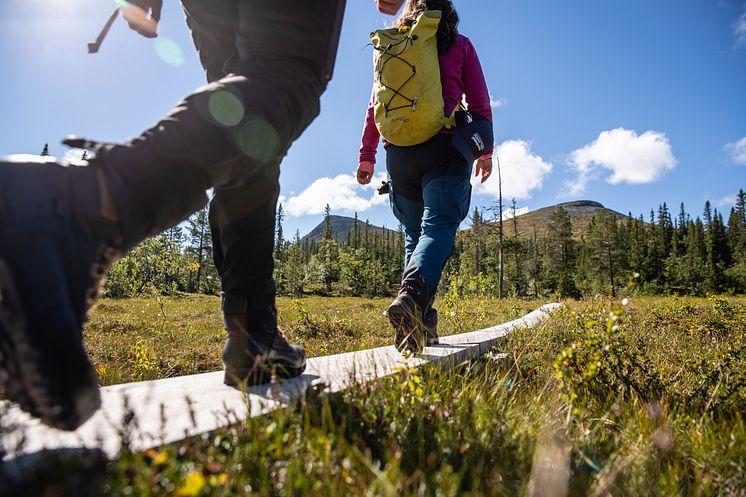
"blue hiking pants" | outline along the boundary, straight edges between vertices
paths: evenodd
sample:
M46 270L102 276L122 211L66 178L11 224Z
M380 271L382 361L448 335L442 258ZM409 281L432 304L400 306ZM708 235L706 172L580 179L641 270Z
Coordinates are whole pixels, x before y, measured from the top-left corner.
M416 295L422 293L421 305L428 306L434 297L445 264L453 251L457 229L469 211L471 192L470 178L471 166L451 144L451 135L439 134L422 144L406 147L387 145L387 168L391 186L391 205L396 218L402 223L405 233L405 270L402 280L402 288L413 290Z

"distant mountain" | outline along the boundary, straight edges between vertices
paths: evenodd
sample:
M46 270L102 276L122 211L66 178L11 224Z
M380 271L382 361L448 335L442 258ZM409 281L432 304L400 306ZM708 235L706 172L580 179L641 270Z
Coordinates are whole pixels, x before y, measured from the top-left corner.
M330 215L329 217L333 238L339 243L345 243L354 225L355 219L350 217L335 215ZM323 221L302 238L301 241L308 241L312 244L317 244L323 239L325 227L324 221ZM383 233L386 231L393 233L398 233L398 231L371 225L368 228L371 234L376 233ZM362 238L365 228L365 221L358 220L358 224Z
M551 215L558 207L562 207L570 215L574 237L578 239L586 234L588 225L592 217L601 210L608 211L619 219L628 219L627 215L608 209L598 202L589 200L578 200L545 207L517 216L514 221L511 217L503 222L504 233L508 236L513 236L515 226L521 238L532 237L535 231L539 238L547 234L547 224ZM344 216L330 215L330 222L333 236L338 243L345 243L354 223L354 218ZM324 223L323 221L302 238L302 242L308 239L311 244L318 244L324 236ZM399 232L387 228L370 225L369 229L371 233L382 233L386 230L395 233ZM366 222L358 220L362 237ZM496 225L496 222L487 222L488 225Z
M547 224L551 215L558 207L562 207L570 215L574 237L579 238L586 234L588 225L592 217L601 210L608 211L619 219L628 219L627 215L608 209L598 202L589 200L578 200L545 207L517 216L515 220L511 218L503 221L503 230L506 235L513 236L516 226L518 231L519 237L524 238L532 237L535 230L538 237L544 236L547 232ZM487 224L495 225L496 221Z

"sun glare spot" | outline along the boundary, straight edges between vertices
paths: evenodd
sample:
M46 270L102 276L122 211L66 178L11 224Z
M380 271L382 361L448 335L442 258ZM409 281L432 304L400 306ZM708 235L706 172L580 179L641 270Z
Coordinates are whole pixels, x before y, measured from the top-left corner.
M185 59L184 54L180 47L171 39L164 37L160 37L156 39L154 46L157 54L159 58L171 66L178 67L184 63Z
M209 96L208 107L210 114L216 121L224 126L234 126L241 122L244 116L244 108L242 103L237 96L227 91L218 91Z
M248 119L240 131L238 136L239 146L244 153L250 157L262 161L270 160L277 154L279 139L278 135L274 127L269 122L258 116Z

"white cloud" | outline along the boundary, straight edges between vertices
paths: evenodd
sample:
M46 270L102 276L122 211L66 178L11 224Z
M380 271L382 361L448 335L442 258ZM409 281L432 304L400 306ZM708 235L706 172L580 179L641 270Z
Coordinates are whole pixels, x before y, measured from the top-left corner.
M520 216L529 212L529 207L527 206L517 208L513 210L512 206L504 210L502 216L502 220L508 220Z
M577 177L565 185L568 189L567 195L572 196L585 192L588 182L603 175L604 169L611 173L605 180L611 184L627 183L632 184L650 183L661 177L665 172L674 168L678 162L664 133L650 130L639 135L633 130L619 128L601 132L595 141L571 153L568 162L577 173Z
M67 150L64 155L62 159L62 163L68 163L74 161L79 161L82 157L85 151L84 149L72 148Z
M531 197L531 191L541 189L544 177L550 173L553 167L551 163L547 162L540 156L533 153L528 142L521 140L509 140L502 143L496 148L495 152L499 158L501 170L503 199L526 199ZM479 183L479 178L472 177L472 183L475 194L488 195L498 199L499 186L497 166L497 159L493 159L493 175L484 183Z
M735 195L728 195L719 199L717 202L718 207L723 208L729 208L734 206L738 197Z
M737 164L746 165L746 137L745 137L736 142L727 144L725 148L730 155L733 161Z
M506 106L508 102L507 99L503 98L494 99L491 93L490 96L490 107L494 109Z
M744 12L735 24L734 29L734 34L736 37L736 46L746 46L746 12Z
M385 178L385 174L376 174L368 185L359 185L355 177L347 174L341 174L333 178L325 177L317 179L299 194L287 198L283 197L279 200L283 205L284 212L291 216L296 217L307 215L317 215L323 213L327 203L331 210L337 212L342 211L350 213L356 212L361 213L373 207L387 202L388 196L378 194L376 190Z

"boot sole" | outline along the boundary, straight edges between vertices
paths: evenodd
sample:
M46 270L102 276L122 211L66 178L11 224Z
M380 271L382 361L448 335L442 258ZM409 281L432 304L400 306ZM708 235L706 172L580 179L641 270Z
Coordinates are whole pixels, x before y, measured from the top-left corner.
M78 390L72 401L73 405L66 409L62 408L61 403L49 390L46 379L36 368L40 357L29 340L28 321L18 298L18 291L7 262L0 258L0 383L4 386L5 396L10 400L19 404L21 409L40 419L46 424L62 430L74 430L94 414L101 404L98 386L94 384L82 391Z
M271 382L273 377L277 379L288 379L300 376L306 370L306 364L304 360L303 365L297 368L287 367L279 363L272 364L268 367L256 367L249 369L226 369L224 376L224 384L233 387L243 387L260 385Z
M390 323L396 332L395 339L395 347L400 352L409 351L415 354L419 353L423 349L424 339L418 322L416 316L406 310L400 305L391 305L387 312Z

